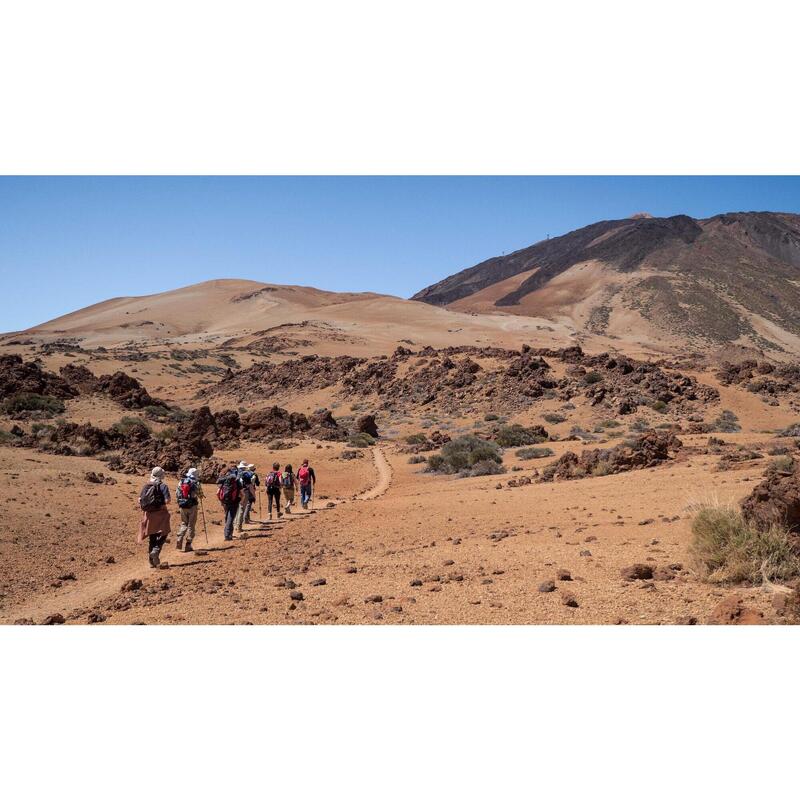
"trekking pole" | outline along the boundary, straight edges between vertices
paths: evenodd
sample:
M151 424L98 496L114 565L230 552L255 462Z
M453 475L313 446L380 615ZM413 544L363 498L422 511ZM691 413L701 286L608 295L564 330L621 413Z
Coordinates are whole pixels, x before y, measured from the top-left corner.
M260 490L257 489L259 508L259 518L263 523L263 516L262 505L261 494Z
M208 546L209 543L207 531L206 521L202 499L200 496L200 503L201 513L203 524L206 541Z

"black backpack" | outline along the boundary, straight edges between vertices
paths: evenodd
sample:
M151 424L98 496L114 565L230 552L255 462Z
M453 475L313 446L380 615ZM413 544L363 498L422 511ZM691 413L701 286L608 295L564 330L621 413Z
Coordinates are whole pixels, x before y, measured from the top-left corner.
M166 504L165 502L160 483L152 483L148 482L141 490L139 500L141 509L145 511L154 511L159 509Z

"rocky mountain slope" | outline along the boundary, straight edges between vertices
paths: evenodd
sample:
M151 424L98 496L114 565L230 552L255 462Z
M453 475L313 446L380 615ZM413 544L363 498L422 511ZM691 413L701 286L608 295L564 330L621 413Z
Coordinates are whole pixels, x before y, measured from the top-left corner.
M728 343L759 348L775 356L800 353L800 216L786 213L745 212L724 214L700 220L681 215L662 219L639 214L629 219L602 221L501 257L492 258L453 275L417 293L413 299L459 311L537 316L574 326L576 332L626 341L648 341L664 350L685 347L702 350Z

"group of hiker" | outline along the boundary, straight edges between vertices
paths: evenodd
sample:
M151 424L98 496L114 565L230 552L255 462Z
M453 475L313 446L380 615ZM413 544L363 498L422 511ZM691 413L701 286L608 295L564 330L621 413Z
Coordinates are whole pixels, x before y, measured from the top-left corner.
M235 533L243 536L243 524L251 524L251 513L256 502L261 481L255 465L240 461L231 463L217 479L217 496L224 514L224 539L231 542ZM156 568L160 563L160 553L171 531L170 513L168 509L172 497L162 467L155 467L140 493L139 502L143 513L138 538L139 543L147 541L150 566ZM279 462L274 462L264 481L269 519L273 519L273 506L278 518L291 513L298 488L301 507L307 510L313 502L316 474L305 458L296 474L291 464L286 464L282 471ZM181 478L175 491L181 522L176 541L176 549L191 552L198 516L204 496L197 468L189 468Z

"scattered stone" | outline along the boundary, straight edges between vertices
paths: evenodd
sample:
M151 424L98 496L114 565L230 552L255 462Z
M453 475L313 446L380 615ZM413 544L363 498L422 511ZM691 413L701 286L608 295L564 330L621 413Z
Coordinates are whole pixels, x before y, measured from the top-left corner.
M652 518L648 518L643 520L639 521L638 525L640 526L644 526L649 525L654 523L656 521Z
M327 582L325 578L321 578L314 580L311 582L311 586L322 586L326 585Z
M122 584L121 591L126 592L130 592L137 591L142 588L143 584L141 580L137 579L131 579Z
M60 625L65 623L65 619L62 614L56 613L48 616L43 620L42 625Z
M708 620L708 624L719 625L755 625L766 624L762 612L746 607L742 598L734 594L720 602L713 610Z
M572 577L570 572L565 569L559 569L556 576L558 580L563 581L572 581Z
M547 593L555 591L556 587L554 581L549 580L541 583L538 588L539 592Z
M423 585L423 584L422 580L416 579L415 579L410 582L410 586L414 587L418 587Z
M90 612L87 618L87 623L92 624L100 623L104 622L107 618L104 614L97 612Z
M562 604L569 607L576 608L579 606L578 602L575 596L569 593L562 594Z
M378 594L374 594L376 595L371 595L365 598L365 603L379 603L383 602L383 597Z
M630 581L635 580L648 580L653 578L653 568L647 564L637 563L629 567L623 568L621 571L621 576L625 579Z
M290 593L290 599L294 601L300 601L304 600L304 596L302 592L295 590Z

